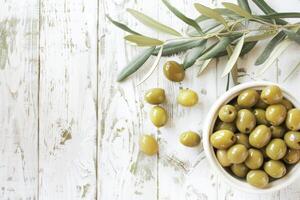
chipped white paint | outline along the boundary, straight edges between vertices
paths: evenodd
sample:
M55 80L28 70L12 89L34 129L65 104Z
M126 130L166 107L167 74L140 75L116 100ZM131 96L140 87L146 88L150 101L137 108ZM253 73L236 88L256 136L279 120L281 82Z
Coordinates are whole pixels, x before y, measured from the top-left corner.
M161 72L163 63L169 59L182 60L182 55L162 59L158 67L150 78L138 87L136 86L153 62L153 58L136 74L122 84L115 82L118 71L140 50L126 44L122 38L125 34L106 20L105 13L126 23L131 27L153 37L166 38L166 35L150 30L139 23L126 12L127 7L137 9L183 32L186 26L166 9L160 1L108 0L61 0L0 1L0 138L0 199L30 199L53 200L95 199L102 200L164 200L185 199L189 200L208 199L266 199L271 200L300 199L300 187L298 183L273 194L259 195L242 193L228 186L221 178L211 171L201 147L191 149L181 146L178 141L178 137L181 132L189 129L201 132L203 121L210 106L226 89L226 78L220 78L226 62L225 58L212 62L202 75L197 77L198 68L195 66L187 70L186 78L181 84L172 83L166 80ZM299 71L294 74L287 82L283 83L285 76L299 60L299 45L293 44L262 77L254 77L253 73L259 68L253 66L254 59L263 50L260 45L238 62L240 74L247 74L239 81L259 80L264 79L284 84L298 97ZM168 110L170 118L166 126L158 130L149 121L148 112L151 107L143 102L143 95L150 87L163 87L166 91L168 101L162 105ZM139 153L137 144L139 135L149 132L158 138L160 146L159 156L147 157ZM175 99L180 87L194 89L200 95L200 104L189 109L178 106ZM300 6L299 0L275 1L267 1L278 11L298 11ZM192 5L195 0L171 0L172 4L184 11L190 17L198 16ZM203 0L202 3L212 7L221 5L221 0Z

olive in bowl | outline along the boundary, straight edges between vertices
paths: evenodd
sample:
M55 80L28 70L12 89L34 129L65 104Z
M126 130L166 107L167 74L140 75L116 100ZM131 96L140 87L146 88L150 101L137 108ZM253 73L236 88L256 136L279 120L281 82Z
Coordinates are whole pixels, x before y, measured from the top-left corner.
M207 159L214 169L231 185L244 191L254 193L259 193L274 192L287 186L293 182L300 174L300 164L297 163L300 159L300 146L298 147L300 139L300 133L298 126L297 116L288 117L288 113L294 109L298 110L300 104L287 90L280 86L270 82L249 82L234 87L222 95L211 108L206 118L204 125L202 142ZM218 141L218 147L212 143L212 138L221 140L213 135L217 132L224 131L220 125L223 123L228 123L236 125L231 130L230 137L236 142L228 142L228 140ZM225 118L220 117L220 112L224 106L230 108L235 107L238 115ZM239 159L233 156L231 156L239 153ZM234 109L232 109L231 114L233 113ZM290 122L286 122L289 118ZM241 93L244 96L240 97ZM291 126L286 125L287 123Z

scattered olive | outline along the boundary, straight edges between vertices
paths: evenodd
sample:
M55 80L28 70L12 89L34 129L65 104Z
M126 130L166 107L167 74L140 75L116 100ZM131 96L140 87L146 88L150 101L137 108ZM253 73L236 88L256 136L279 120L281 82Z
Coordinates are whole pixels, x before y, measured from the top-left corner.
M235 127L235 123L231 123L221 122L221 121L216 124L215 131L220 130L228 130L234 132L238 131L237 130L236 125Z
M267 145L271 138L271 132L270 128L264 125L259 125L251 132L249 138L249 142L253 147L260 148L265 147L263 146Z
M257 169L261 167L263 163L264 159L263 155L261 151L253 148L252 148L248 150L248 156L245 162L245 164L248 168L253 169Z
M180 136L180 143L188 147L193 147L197 146L200 142L200 137L196 132L190 131L186 131L188 132L183 132Z
M284 141L284 140L278 138L274 138L276 139L271 140L269 144L268 144L266 148L266 152L267 156L273 160L278 160L284 157L287 151L287 147Z
M231 105L226 105L222 106L218 114L219 117L221 121L229 123L234 121L236 117L237 113L237 111L235 107Z
M264 165L264 170L267 174L273 178L279 178L283 177L286 173L286 171L287 171L285 166L283 162L276 160L271 160L267 161Z
M155 106L151 109L150 114L150 118L153 124L157 127L161 127L165 125L167 123L168 117L167 113L165 109L159 106Z
M267 104L263 101L262 100L260 97L259 99L255 106L256 108L265 109L270 105Z
M238 112L236 120L236 126L239 131L243 133L249 133L255 128L256 122L255 116L254 116L252 112L246 109L243 109L239 111Z
M300 109L298 109L294 108L294 109L289 110L287 114L286 123L287 128L293 131L296 131L300 129Z
M165 92L164 89L160 88L153 88L149 90L148 90L145 95L145 100L150 104L160 104L164 102L166 98L165 96Z
M266 118L272 125L277 126L284 122L287 113L286 109L283 105L279 104L273 104L275 105L270 105L266 110Z
M228 158L227 155L227 150L223 150L219 149L216 151L216 155L219 162L223 167L227 167L231 165L231 163Z
M188 107L195 106L193 105L197 104L198 100L198 96L196 92L190 89L180 89L177 99L177 101L180 105Z
M247 174L249 170L245 164L241 163L239 164L235 164L231 165L231 167L230 168L233 173L234 174L239 177L242 178L246 177Z
M164 74L168 80L176 82L179 82L183 80L185 76L185 72L182 66L183 65L181 65L175 61L168 61L164 64L163 69Z
M287 132L284 136L284 140L287 146L290 148L299 150L300 148L300 132L292 131Z
M259 95L257 91L254 89L248 89L240 93L237 99L237 101L240 106L244 108L250 108L256 104L259 99Z
M272 126L274 125L270 126L270 128L272 135L273 138L282 138L284 134L286 131L286 129L282 126Z
M281 90L278 86L272 85L273 86L269 86L263 89L261 93L261 99L266 103L272 105L272 104L276 104L281 102L283 98L283 95Z
M288 149L288 150L284 158L283 159L285 163L289 164L293 164L297 163L300 159L300 150L292 149Z
M259 108L255 109L254 108L253 113L256 119L256 123L259 124L269 125L268 124L268 122L266 118L266 111L262 109L257 109Z
M238 164L244 162L246 159L248 155L248 153L247 149L244 145L240 144L235 144L229 148L227 152L227 156L230 162L234 164Z
M248 135L241 133L237 133L236 135L235 133L236 139L236 144L244 144L242 145L246 146L246 148L250 148L249 139Z
M147 155L151 155L149 156L156 154L158 151L158 144L156 140L153 136L149 135L144 135L140 137L139 141L140 151L141 151Z
M248 183L256 187L260 188L264 188L268 185L269 181L269 178L267 174L262 170L252 170L248 172L246 179Z
M210 136L210 141L213 146L218 149L226 149L235 143L236 139L236 138L233 132L228 130L221 130L217 131Z

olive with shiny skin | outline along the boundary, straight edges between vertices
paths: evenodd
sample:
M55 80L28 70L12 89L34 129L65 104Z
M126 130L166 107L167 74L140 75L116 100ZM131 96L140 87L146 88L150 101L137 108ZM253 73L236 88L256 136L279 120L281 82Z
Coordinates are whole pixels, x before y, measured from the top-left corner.
M272 85L273 86L268 86L263 89L261 93L261 99L266 103L272 105L272 104L276 104L281 102L283 98L283 95L281 90L278 86Z
M168 61L164 64L163 69L163 71L166 78L171 81L178 82L182 81L183 80L185 76L185 73L184 69L181 64L180 64L175 61Z
M231 165L231 167L230 168L233 173L234 174L239 177L242 178L246 176L249 170L245 164L241 163L239 164L235 164Z
M156 154L158 151L158 144L156 140L153 136L149 135L142 135L139 140L139 143L140 151L146 154L147 155L151 155L149 156Z
M262 170L253 170L249 171L246 177L246 181L253 186L257 187L258 188L264 188L268 185L269 181L269 177L268 177L267 173Z
M285 166L283 162L276 160L270 160L266 162L265 162L264 166L264 170L267 174L273 178L279 178L283 177L286 173L287 171Z
M268 144L271 138L271 132L270 128L265 125L259 125L251 132L249 138L249 142L252 146L257 148L261 148Z
M263 155L261 151L253 148L252 148L248 150L248 156L246 160L245 161L245 165L250 169L257 169L261 167L263 163L264 159Z
M267 104L263 101L262 100L260 97L259 99L255 106L256 108L265 109L270 105Z
M290 148L299 150L300 148L300 132L294 131L291 131L287 132L284 136L284 140L287 146Z
M167 123L168 117L166 110L163 107L159 106L154 106L150 111L150 119L155 126L157 127L161 127L165 125Z
M293 104L288 100L284 98L283 99L280 103L285 106L287 110L289 110L293 108L294 108Z
M165 94L165 90L161 88L153 88L149 90L148 90L145 95L145 100L150 104L160 104L164 102L166 98Z
M248 89L240 93L237 99L237 101L240 106L244 108L250 108L256 104L259 99L259 95L257 91L254 89Z
M219 111L218 115L221 121L229 123L234 121L236 117L237 113L237 111L235 107L231 105L224 105L224 107L223 105Z
M196 103L197 105L198 100L198 96L196 92L190 89L180 89L179 93L177 97L177 102L181 105L186 107L190 107L195 105Z
M292 149L288 149L288 150L284 158L283 159L284 162L288 164L293 164L297 163L300 159L300 150Z
M279 104L273 104L275 105L270 105L266 110L266 118L270 123L272 125L277 126L283 123L286 118L287 112L286 108L283 105Z
M220 130L228 130L234 132L238 131L237 130L236 125L235 127L235 123L228 123L220 121L218 122L217 123L215 127L215 131Z
M244 145L240 144L235 144L229 148L227 152L227 156L230 162L234 164L238 164L244 162L246 159L248 155L248 151L246 147Z
M243 109L239 111L238 112L236 120L236 126L239 131L243 133L250 133L255 127L256 123L256 119L252 112L246 109Z
M273 160L279 160L285 156L287 151L287 147L283 139L275 138L270 141L266 148L266 152L267 156Z
M199 145L200 141L201 140L199 135L195 132L191 131L186 131L188 132L183 132L180 136L180 143L184 145L184 146L191 147L195 147L195 146Z
M296 131L300 129L300 109L298 109L294 108L294 109L289 110L287 114L286 121L286 127L291 130L294 131Z
M248 135L241 133L237 133L236 135L235 133L236 139L236 144L243 144L246 148L250 148L249 139Z
M218 160L221 165L221 166L226 167L230 166L231 164L231 163L228 158L227 155L227 150L220 150L220 149L216 151L216 155Z
M285 127L281 126L272 126L274 125L270 126L270 128L272 135L273 138L281 138L285 135L284 134L286 131Z
M254 108L253 113L256 119L256 123L260 125L261 124L268 125L268 122L266 118L266 114L265 110L261 109L257 109L259 108L255 109Z
M226 149L228 148L235 143L236 139L236 138L233 132L228 130L221 130L214 132L210 137L210 141L213 146L218 149Z

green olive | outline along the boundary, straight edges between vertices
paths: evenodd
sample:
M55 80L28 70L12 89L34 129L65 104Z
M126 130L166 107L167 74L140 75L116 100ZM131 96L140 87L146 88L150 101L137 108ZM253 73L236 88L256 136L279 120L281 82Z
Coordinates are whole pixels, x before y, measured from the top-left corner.
M233 100L229 103L235 107L237 111L241 110L242 108L238 103L236 99Z
M265 110L261 109L255 109L254 108L253 113L256 119L257 124L261 124L268 125L268 122L266 118L266 114Z
M210 137L210 141L213 146L218 149L226 149L235 143L236 139L234 133L228 130L221 130L214 132Z
M249 142L253 147L260 148L265 147L263 146L267 145L271 138L271 133L270 128L264 125L259 125L251 132L249 138Z
M256 108L265 109L268 107L268 103L267 105L264 101L262 101L260 97L259 99L255 106Z
M293 108L294 108L293 104L288 100L284 98L283 99L280 103L285 106L287 110L289 110Z
M272 105L272 104L276 104L281 102L283 98L283 95L281 90L278 86L272 85L273 86L269 86L263 89L261 93L261 99L266 103Z
M150 104L160 104L164 102L166 98L165 96L165 92L164 89L160 88L153 88L149 90L148 90L145 95L145 100Z
M274 125L270 126L270 128L272 135L273 138L282 138L284 134L286 131L286 129L282 126L272 126Z
M259 150L251 148L251 149L248 150L248 156L245 162L245 164L248 168L253 169L257 169L261 167L263 163L264 159L262 152Z
M296 131L300 129L300 109L298 109L294 108L294 109L289 110L287 114L286 123L287 128L293 131Z
M277 126L284 122L285 118L286 120L286 116L287 112L286 109L283 105L279 104L274 104L276 105L270 105L266 110L266 118L270 123L272 125Z
M235 123L228 123L219 121L219 123L218 121L215 127L216 132L218 130L228 130L234 132L236 132L237 128L236 129Z
M180 143L188 147L193 147L197 146L200 142L200 137L196 132L190 131L186 131L188 132L183 132L180 136Z
M234 174L239 177L242 178L246 176L249 170L245 164L241 163L239 164L233 164L230 168L233 173Z
M197 104L198 100L198 96L196 92L190 89L180 89L177 99L177 101L180 105L188 107L195 106L193 105Z
M240 93L237 99L238 104L242 107L245 108L249 108L255 105L259 99L259 95L257 91L253 89L248 89Z
M237 133L236 135L235 133L236 139L236 144L242 144L248 148L250 147L249 140L249 139L248 135L241 133Z
M253 186L257 187L258 188L264 188L268 185L269 181L269 178L267 174L262 170L252 170L250 171L249 171L246 178L247 182Z
M181 65L175 61L168 61L164 64L163 69L163 71L166 78L171 81L178 82L182 81L183 80L185 76L185 72L182 66L183 65Z
M147 155L151 155L149 156L156 154L158 151L158 144L156 140L153 136L149 135L144 135L140 137L139 141L140 151L146 154Z
M283 177L286 173L287 171L285 166L283 162L276 160L270 160L266 162L265 162L264 166L264 170L267 174L273 178L279 178Z
M287 146L293 149L295 149L299 150L300 148L300 132L292 131L287 132L284 136L284 140Z
M157 127L161 127L165 125L167 123L168 117L167 113L165 109L159 106L154 106L150 111L150 118L153 124Z
M255 116L254 116L252 112L246 109L243 109L239 111L238 112L236 120L236 126L240 132L245 133L249 133L255 128L256 122Z
M235 107L231 105L224 105L224 107L223 105L219 111L218 115L221 121L229 123L234 121L236 117L237 113L237 111Z
M216 153L217 158L219 162L221 165L221 166L226 167L230 166L231 164L231 163L228 158L227 155L227 150L217 150Z
M246 147L244 145L240 144L235 144L229 148L227 152L227 156L230 162L234 164L238 164L244 162L246 159L248 155L248 151Z
M285 163L289 164L293 164L297 163L300 159L300 150L292 149L288 149L288 150L284 158L283 159Z
M287 151L287 147L284 141L284 140L277 138L273 139L269 143L266 148L266 152L267 156L273 160L278 160L284 157Z

